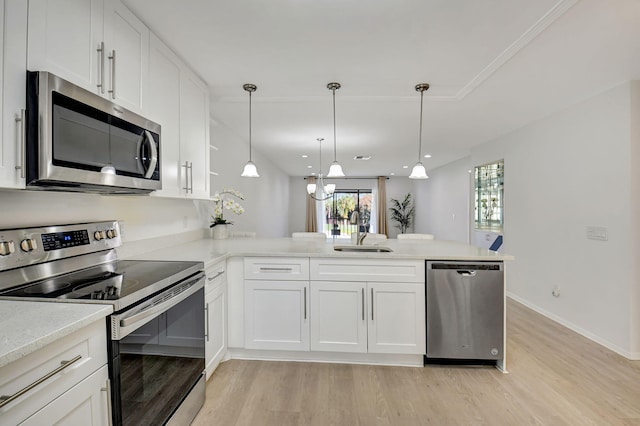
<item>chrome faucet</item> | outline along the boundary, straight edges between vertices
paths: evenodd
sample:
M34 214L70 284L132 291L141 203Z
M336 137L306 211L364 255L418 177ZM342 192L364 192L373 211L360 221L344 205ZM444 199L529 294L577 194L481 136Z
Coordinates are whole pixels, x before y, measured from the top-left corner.
M360 221L360 217L358 211L356 210L351 214L350 219L350 223L352 224L356 224L357 226L356 244L359 245L363 245L363 241L369 233L366 230L362 236L361 237L360 226L361 226Z

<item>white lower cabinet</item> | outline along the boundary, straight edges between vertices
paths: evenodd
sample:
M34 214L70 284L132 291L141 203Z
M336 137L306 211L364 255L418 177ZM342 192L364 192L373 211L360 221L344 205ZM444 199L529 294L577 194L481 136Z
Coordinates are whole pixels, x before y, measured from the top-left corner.
M367 283L368 291L370 298L368 318L368 353L426 354L425 287L423 283L380 283Z
M73 387L20 424L27 426L38 426L48 424L76 426L74 425L101 426L110 425L107 398L111 398L105 385L108 379L108 368L106 365Z
M245 349L261 349L306 351L310 350L309 339L309 281L291 281L245 280Z
M25 424L34 425L54 424L65 425L106 425L110 423L109 406L106 328L103 318L91 324L13 362L0 368L0 395L15 395L15 399L4 406L0 408L0 424L5 425Z
M426 349L424 283L375 283L353 282L331 282L311 281L311 350L336 352L402 354L424 354Z
M311 350L317 351L367 353L367 319L366 310L367 298L366 283L348 282L315 282L311 283L310 307L311 315Z
M206 370L206 378L208 379L215 370L225 355L227 350L227 288L226 267L225 262L221 262L206 270L207 282L205 289L205 348Z

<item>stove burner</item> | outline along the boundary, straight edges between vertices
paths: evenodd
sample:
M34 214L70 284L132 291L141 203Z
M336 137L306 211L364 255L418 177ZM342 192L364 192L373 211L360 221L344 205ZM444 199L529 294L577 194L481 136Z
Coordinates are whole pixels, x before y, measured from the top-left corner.
M31 295L44 295L56 292L63 289L71 286L71 283L67 282L60 282L53 280L48 280L28 287L24 289L24 292Z

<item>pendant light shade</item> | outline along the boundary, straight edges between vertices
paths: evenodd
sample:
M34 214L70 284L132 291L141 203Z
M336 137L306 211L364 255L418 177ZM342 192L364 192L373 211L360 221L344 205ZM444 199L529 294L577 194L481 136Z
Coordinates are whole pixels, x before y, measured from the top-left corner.
M313 199L317 201L323 201L331 198L335 191L336 185L334 184L325 184L324 181L322 171L322 149L321 145L324 138L318 138L317 140L320 146L319 154L320 166L320 171L317 175L316 183L311 183L307 184L307 192L309 196Z
M327 177L344 177L345 175L340 164L337 161L336 138L336 124L335 101L335 91L341 87L340 83L333 82L327 84L327 88L332 91L333 97L333 122L334 138L333 136L334 144L334 160L330 167Z
M424 166L421 161L422 155L421 156L422 141L421 143L422 137L423 111L423 96L425 91L429 89L430 85L426 83L422 83L415 86L415 90L419 92L421 97L420 104L420 116L419 139L419 143L418 162L414 166L410 175L409 178L414 179L427 179L428 177L426 170Z
M253 92L257 90L257 86L253 84L244 84L243 89L249 93L249 161L245 165L241 176L255 178L259 177L256 165L252 161L252 109L251 96Z

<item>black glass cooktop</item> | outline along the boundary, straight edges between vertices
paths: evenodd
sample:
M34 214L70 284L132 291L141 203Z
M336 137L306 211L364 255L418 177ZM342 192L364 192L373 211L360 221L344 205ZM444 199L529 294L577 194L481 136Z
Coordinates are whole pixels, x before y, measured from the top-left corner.
M0 292L0 296L33 298L56 299L80 302L85 301L100 301L106 303L128 299L128 304L134 303L142 298L168 287L196 273L202 269L202 262L144 261L115 261L86 269L42 280Z

